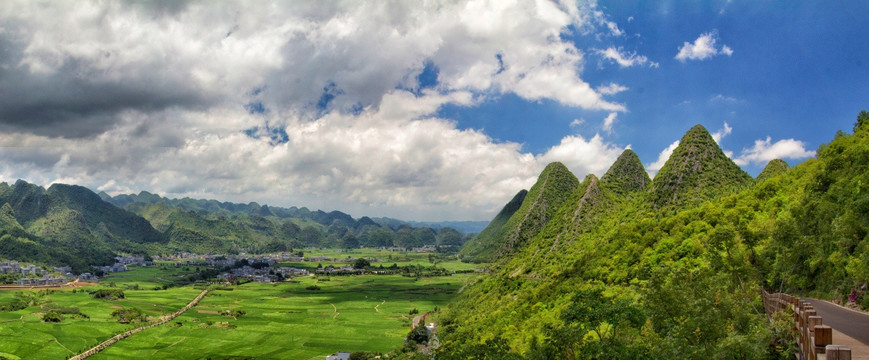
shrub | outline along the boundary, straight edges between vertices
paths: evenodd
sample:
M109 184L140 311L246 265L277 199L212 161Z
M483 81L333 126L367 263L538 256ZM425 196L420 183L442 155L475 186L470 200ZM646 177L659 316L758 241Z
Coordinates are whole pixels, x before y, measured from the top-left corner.
M305 288L308 290L320 290L321 288L319 286L315 285L312 285Z
M146 315L140 310L136 308L126 308L117 310L111 313L111 316L117 318L119 323L124 324L144 322L146 321Z
M62 314L56 311L49 311L44 314L42 318L43 322L59 322L63 321L64 318Z
M100 289L89 292L93 297L97 299L114 300L121 299L125 298L124 292L119 289Z

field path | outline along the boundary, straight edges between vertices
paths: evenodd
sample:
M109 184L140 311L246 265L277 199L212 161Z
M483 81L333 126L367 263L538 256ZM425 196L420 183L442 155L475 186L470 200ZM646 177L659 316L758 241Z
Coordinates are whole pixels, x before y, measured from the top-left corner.
M334 304L330 303L330 304L333 308L334 310L334 314L333 319L338 317L339 315L339 313L336 306Z
M385 302L385 300L384 300L379 304L377 305L373 308L377 311L375 312L380 312L378 308L379 306L384 304Z
M61 347L65 349L72 354L74 354L76 353L72 350L68 348L61 343L55 338L55 339L50 340L56 343L61 346Z
M162 316L157 322L146 325L140 327L114 336L92 348L74 357L70 358L70 360L81 360L100 352L109 346L136 333L167 323L199 303L208 293L211 289L205 289L195 298L183 308L169 315Z
M17 319L13 319L2 321L0 321L0 323L12 322L17 321L22 321L23 323L23 319L24 315L23 315Z

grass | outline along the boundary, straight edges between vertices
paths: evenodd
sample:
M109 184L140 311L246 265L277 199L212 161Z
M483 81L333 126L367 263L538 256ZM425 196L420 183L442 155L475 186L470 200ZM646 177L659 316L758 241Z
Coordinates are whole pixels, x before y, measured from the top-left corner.
M437 260L436 265L451 271L462 271L473 270L484 265L476 264L464 263L453 257L446 256L440 259L437 254L392 251L391 250L367 249L339 250L333 249L303 250L306 257L317 257L322 256L334 258L336 260L349 258L354 259L361 257L379 259L383 261L376 261L372 262L372 266L376 267L382 265L387 268L393 264L400 266L415 266L420 265L426 267L430 267L436 264L430 260L430 255ZM311 270L317 267L317 263L325 266L331 265L338 267L353 264L348 262L339 262L290 262L282 263L282 266L292 266Z
M423 313L445 306L465 283L476 278L477 274L456 274L451 276L418 279L396 275L338 276L332 277L303 277L277 284L250 283L212 292L196 307L167 324L137 334L116 344L94 357L98 359L189 358L321 359L325 355L338 351L387 351L402 343L413 317L409 313L413 308ZM166 290L153 290L188 276L195 268L158 265L154 267L131 267L131 271L113 274L96 286L80 288L45 291L37 304L14 312L0 312L0 356L27 359L62 359L81 352L116 334L138 326L119 324L110 314L119 308L137 307L152 317L170 313L182 307L201 291L192 286L172 287ZM389 259L382 264L431 266L427 254L401 253L367 249L340 253L327 250L317 256L372 257ZM60 323L46 323L41 320L42 304L79 308L89 319L67 318ZM85 291L108 287L111 282L125 293L125 299L110 301L95 299ZM18 291L0 291L0 304L10 303ZM453 261L437 263L448 269L474 265ZM227 310L244 310L246 314L237 318L222 315ZM316 284L321 290L306 290ZM38 290L24 290L34 295Z
M199 292L191 286L158 291L149 290L135 291L125 291L125 299L112 301L95 299L83 290L73 293L71 289L48 291L41 302L67 307L76 307L91 318L87 319L78 319L67 316L62 323L44 323L41 318L43 310L37 305L13 312L0 312L0 353L14 354L22 358L31 359L62 359L91 347L103 340L136 326L120 324L110 315L119 307L137 307L150 316L158 316L174 311L183 306ZM16 292L4 291L0 293L0 303L9 303Z
M116 344L95 358L115 359L162 358L239 358L246 357L284 359L317 359L337 351L378 351L385 352L402 343L413 317L409 313L413 308L423 313L448 303L460 287L474 275L463 275L418 280L397 276L351 276L333 277L328 281L321 281L313 277L302 278L295 283L270 284L252 283L239 286L232 291L215 291L203 300L199 306L177 318L171 325L151 329ZM220 314L227 310L243 310L247 313L237 319ZM315 284L320 287L318 291L306 290L305 287Z

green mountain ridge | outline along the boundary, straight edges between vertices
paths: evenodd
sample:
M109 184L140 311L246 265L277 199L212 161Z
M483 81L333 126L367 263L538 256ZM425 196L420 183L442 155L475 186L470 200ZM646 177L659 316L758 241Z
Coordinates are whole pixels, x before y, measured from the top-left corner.
M463 251L467 255L471 255L469 260L487 262L502 256L513 253L529 239L536 235L549 221L563 203L568 199L571 192L579 185L579 180L561 163L555 162L548 165L540 174L537 182L522 198L521 205L500 228L488 235L488 233L483 237L477 236L478 240L470 240L473 252ZM514 204L519 194L507 205Z
M478 234L465 243L460 252L467 260L490 261L494 251L492 250L498 247L497 242L499 238L503 236L503 231L505 231L505 225L512 215L518 211L527 195L528 191L523 189L518 192L502 209L488 225Z
M786 334L764 317L759 294L761 287L839 299L869 281L869 126L857 124L853 135L841 134L818 150L818 156L787 171L787 164L774 160L756 182L726 157L705 129L698 125L687 132L665 166L651 182L644 182L636 155L626 151L600 180L590 174L578 185L542 229L511 253L498 257L490 274L467 287L441 317L441 359L577 359L608 358L631 359L656 358L723 359L741 358L792 359ZM869 309L869 295L862 291L858 299Z
M780 159L774 159L767 163L767 164L755 180L759 183L764 181L775 176L788 172L790 169L789 165L784 161Z
M752 178L727 157L704 127L700 125L696 125L683 136L678 146L664 165L659 171L651 183L651 202L658 207L692 205L722 194L742 189L752 182Z

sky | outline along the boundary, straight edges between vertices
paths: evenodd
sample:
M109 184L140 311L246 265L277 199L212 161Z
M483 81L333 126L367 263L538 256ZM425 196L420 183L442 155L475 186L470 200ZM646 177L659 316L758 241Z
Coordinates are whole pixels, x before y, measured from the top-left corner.
M634 149L652 176L661 168L684 133L697 123L706 127L729 157L755 177L769 160L780 157L793 166L809 158L839 130L850 132L858 112L869 107L869 31L862 20L869 11L868 1L571 1L567 0L369 1L290 1L249 3L245 1L5 1L0 2L0 180L11 183L20 179L46 186L55 183L77 184L114 195L144 190L170 197L186 197L343 211L355 216L387 216L407 220L490 220L518 190L530 188L547 163L560 160L580 178L591 173L600 177L626 148Z

